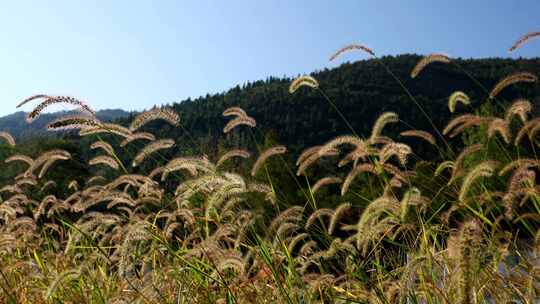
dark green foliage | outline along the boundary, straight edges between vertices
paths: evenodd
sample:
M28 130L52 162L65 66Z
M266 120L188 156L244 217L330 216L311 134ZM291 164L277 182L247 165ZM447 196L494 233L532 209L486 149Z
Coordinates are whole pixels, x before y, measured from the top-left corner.
M473 109L485 102L493 85L509 73L517 71L529 71L540 76L540 59L490 59L454 60L455 64L446 65L438 63L430 65L415 79L410 79L409 72L421 57L416 55L401 55L396 57L389 56L378 59L344 64L335 69L326 69L312 74L319 82L321 88L337 106L359 135L368 135L372 125L378 115L386 111L398 112L401 119L412 128L424 130L436 135L430 124L400 86L385 69L385 65L400 79L441 130L452 115L447 109L447 98L458 89L470 95ZM298 153L301 149L322 143L336 136L353 133L319 92L309 88L302 88L293 95L288 93L288 87L292 79L270 77L264 81L257 81L233 88L226 92L170 104L180 114L182 128L176 128L160 122L151 123L146 128L160 138L174 138L185 154L204 147L205 153L214 154L223 128L229 118L221 116L222 111L231 106L239 106L257 120L258 127L250 132L244 126L234 130L223 139L231 147L250 145L254 151L252 134L259 143L269 130L275 131L280 143L286 145L291 152ZM518 85L504 90L497 100L491 101L498 110L515 98L523 96L538 96L538 86ZM429 146L415 147L415 151L419 154L435 152ZM457 113L464 112L462 105L458 105ZM467 73L473 76L485 89L469 77ZM121 120L127 123L129 118Z

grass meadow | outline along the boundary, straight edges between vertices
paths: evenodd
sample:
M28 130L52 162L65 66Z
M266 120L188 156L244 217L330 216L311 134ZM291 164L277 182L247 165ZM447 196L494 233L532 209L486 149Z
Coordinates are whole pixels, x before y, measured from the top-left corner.
M91 140L92 157L85 166L100 168L104 173L63 186L49 176L57 164L71 160L69 151L54 148L34 157L16 153L2 160L5 166L16 164L20 170L0 192L0 303L536 303L540 302L540 187L536 182L540 167L538 156L540 122L528 95L515 100L503 100L498 94L510 86L535 86L539 78L524 70L507 75L492 88L486 88L482 106L473 110L468 94L457 89L440 110L454 113L443 129L411 130L397 112L385 112L376 119L369 136L358 136L354 130L295 155L296 163L285 161L290 152L284 145L255 142L255 151L240 146L218 155L177 155L167 159L163 153L175 145L175 139L159 138L144 128L156 119L181 129L180 115L165 107L153 108L134 118L129 126L98 121L90 105L68 96L32 95L18 106L34 105L26 118L30 123L52 104L73 104L80 114L64 117L50 123L47 129L74 132ZM224 136L240 129L255 133L258 122L240 107L230 107L222 113L229 121L223 128ZM282 201L271 166L280 166L297 182L302 201ZM289 94L302 94L312 89L326 96L316 79L306 74L290 83ZM412 79L434 64L454 64L445 54L430 54L421 59L411 72ZM354 44L338 50L331 60L346 52L359 52L376 58L375 52L363 45ZM433 146L438 153L436 159L424 159L414 151L417 144ZM326 170L326 177L311 181L306 173L315 168ZM405 86L401 85L410 97L410 106L429 117ZM527 34L509 50L514 51L540 33ZM389 125L401 129L394 139L384 132ZM6 145L16 146L14 138L4 132L0 134ZM50 190L65 186L66 197L57 197ZM127 146L137 151L125 161ZM328 203L328 192L336 193L337 200ZM326 99L339 112L339 101ZM144 164L144 173L137 169Z

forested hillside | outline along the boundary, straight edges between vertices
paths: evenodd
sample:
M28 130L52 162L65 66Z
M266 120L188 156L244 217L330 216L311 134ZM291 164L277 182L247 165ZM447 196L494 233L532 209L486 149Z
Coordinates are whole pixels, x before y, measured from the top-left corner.
M482 104L491 111L502 111L503 106L519 96L536 96L531 102L538 105L540 93L538 86L518 85L508 88L495 100L488 100L489 90L500 79L515 71L528 71L540 76L540 59L478 59L464 60L454 59L451 64L433 63L413 80L409 73L421 57L417 55L402 55L342 64L337 68L319 71L312 74L320 82L320 91L303 88L293 94L288 91L292 79L274 77L237 86L223 93L175 102L169 105L180 115L180 128L158 121L149 124L144 128L159 137L175 139L176 144L165 156L206 154L213 158L225 150L243 146L254 151L275 142L287 146L290 163L304 147L321 144L338 135L355 133L362 136L368 136L374 122L381 113L391 111L398 113L404 126L389 126L387 133L396 138L393 128L425 130L437 136L430 120L441 130L452 115L447 108L448 97L456 90L464 91L471 99L471 107L459 106L457 112L470 112ZM93 139L81 138L77 132L61 133L63 138L30 140L15 148L4 147L4 153L12 154L14 149L25 154L36 156L44 151L43 147L68 146L71 152L80 157L77 162L85 163L91 154L87 147ZM241 128L229 134L223 134L223 128L227 121L222 115L223 110L232 106L239 106L257 121L257 129ZM17 130L26 130L20 126L26 124L22 112L0 120L0 130L11 132L17 137L29 138ZM46 124L65 113L44 114L31 124L30 134L44 136L39 130L46 132ZM437 157L437 151L427 144L415 143L415 151L425 159ZM117 116L126 116L116 121L127 126L136 114L113 110L105 119ZM13 174L9 168L0 172L0 182L9 179ZM122 154L126 159L135 154L138 150L128 146ZM66 181L73 174L64 174ZM425 116L415 101L425 110ZM78 174L79 179L84 179L85 174ZM410 139L400 138L409 144ZM255 146L256 141L261 147Z
M400 118L412 128L433 132L433 128L425 116L396 79L392 77L392 72L440 129L452 115L447 109L448 97L456 90L463 91L470 96L474 109L487 100L491 87L502 78L515 71L527 71L540 75L540 59L489 59L453 60L452 64L434 63L413 80L409 73L421 57L416 55L395 56L344 64L334 69L319 71L312 74L319 82L321 91L302 89L294 94L289 94L288 88L292 79L270 78L238 86L222 94L209 95L192 100L191 99L171 104L181 117L182 128L172 128L165 125L156 124L152 130L162 137L179 139L178 143L193 147L193 142L186 134L187 130L193 139L207 148L214 147L226 121L221 112L229 106L240 106L257 121L256 137L271 132L277 134L279 142L296 151L310 145L319 144L337 135L352 132L324 95L328 97L359 135L366 135L378 115L386 111L393 111L400 114ZM495 109L502 109L502 103L508 102L519 96L538 96L539 87L518 85L507 90L495 101L491 101ZM250 131L229 135L226 141L229 145L252 143ZM472 108L460 108L458 112L468 111ZM531 101L536 104L539 97Z

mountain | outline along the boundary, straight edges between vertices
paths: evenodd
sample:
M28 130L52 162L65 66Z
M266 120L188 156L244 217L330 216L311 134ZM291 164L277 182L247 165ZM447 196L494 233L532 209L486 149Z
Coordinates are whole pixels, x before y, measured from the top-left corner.
M27 113L20 111L12 114L0 117L0 130L8 132L15 137L18 141L28 139L37 136L50 136L54 137L59 134L55 132L48 132L46 129L46 125L52 121L62 116L72 114L75 112L65 111L50 113L45 113L41 115L36 120L29 124L25 120ZM97 111L96 116L103 121L112 121L129 116L130 113L120 109L107 109L103 110Z
M210 154L220 148L247 147L254 149L253 142L254 137L261 143L265 137L271 136L294 152L310 146L320 144L338 135L355 133L368 136L375 119L382 113L388 111L398 113L402 121L401 130L404 123L410 128L424 130L436 135L433 124L441 131L451 115L447 105L448 97L455 91L463 91L472 99L469 107L459 106L456 114L472 111L482 105L490 105L493 111L502 111L505 105L516 98L534 96L533 104L539 105L540 87L534 84L518 84L508 87L493 100L488 99L490 90L498 81L514 72L527 71L540 76L540 59L505 59L497 58L475 59L453 59L451 64L431 63L414 79L409 75L422 56L408 55L391 56L343 64L337 68L320 70L311 74L320 83L320 89L301 88L292 95L288 90L292 78L272 78L239 85L225 92L177 102L170 104L181 116L181 128L172 127L164 123L154 122L146 126L145 130L155 133L158 137L175 139L179 148L186 152L199 152L195 149L214 150L205 152ZM223 109L237 105L257 120L257 128L251 130L242 126L223 136L223 127L231 118L222 116ZM390 124L385 130L391 136L395 126ZM128 125L130 117L119 121Z
M138 173L147 172L158 163L163 164L179 155L206 155L214 161L227 150L238 148L246 149L256 154L266 147L278 144L286 145L288 152L284 157L292 165L301 150L324 143L335 136L355 133L364 136L369 136L372 126L380 114L389 111L397 113L401 122L387 125L384 129L384 134L412 146L416 155L425 160L434 160L440 156L436 147L399 136L400 131L415 129L427 131L436 137L440 147L458 150L464 145L460 138L442 140L438 135L450 118L465 113L481 111L483 115L495 115L499 117L509 103L517 98L532 98L534 115L538 115L540 88L536 83L520 83L507 87L494 99L489 99L490 90L499 81L512 73L524 71L540 76L540 59L502 59L498 58L476 59L453 59L451 64L431 63L414 80L410 76L410 72L422 57L417 55L400 55L343 64L337 68L321 70L311 74L320 83L320 89L304 87L292 94L288 92L292 78L271 78L239 85L225 92L167 104L180 115L180 126L172 126L165 122L157 120L144 125L140 130L153 133L157 138L174 140L174 147L157 153L154 160L128 170ZM66 184L75 177L82 182L98 167L85 165L97 153L88 148L90 143L100 139L110 142L119 153L122 162L128 164L144 145L142 140L124 147L118 147L121 139L115 135L86 136L82 138L75 132L68 132L54 138L41 138L19 142L15 148L0 143L0 160L17 153L35 157L46 151L56 148L65 149L71 153L73 161L64 163L54 171L60 182ZM30 125L26 124L23 113L17 113L0 119L0 131L9 131L18 138L25 138L44 133L46 123L67 112L44 115ZM239 106L257 121L257 128L241 126L224 135L223 128L231 118L222 116L222 111L231 106ZM471 100L471 106L458 105L455 114L448 110L448 97L457 90L467 93ZM129 125L136 113L129 113L119 110L110 110L107 117L124 126ZM11 166L0 172L0 186L17 174L17 167ZM287 178L288 174L282 174L284 193L296 193L295 183ZM324 171L309 173L321 178Z
M203 148L208 153L216 152L218 147L227 148L250 145L253 149L253 138L261 139L268 134L294 151L323 142L338 135L355 133L368 136L376 117L387 110L398 113L402 121L412 128L429 131L435 135L434 124L440 131L451 116L447 106L448 97L457 90L465 92L472 100L470 108L458 108L458 113L474 109L483 104L490 104L498 111L502 110L504 105L515 98L525 96L540 96L540 87L536 85L518 84L505 89L496 100L488 100L489 91L501 79L513 72L527 71L540 76L540 58L524 59L493 58L477 59L453 59L451 64L431 63L414 80L410 76L410 72L422 57L413 53L341 64L339 67L314 72L310 74L320 83L320 90L302 88L293 94L287 92L292 79L272 77L239 85L224 92L176 102L168 105L180 114L182 128L177 128L156 121L144 127L159 137L176 139L178 148L188 152L198 152ZM9 132L19 139L29 138L35 135L54 134L45 130L45 124L67 112L45 114L31 124L26 123L22 111L0 118L0 130ZM257 121L257 128L251 131L241 127L223 137L223 126L231 119L222 116L223 110L232 106L240 106ZM127 126L134 116L124 110L103 110L98 112L98 117L105 121L114 120ZM535 97L532 104L538 104L539 97ZM392 125L388 131L392 133Z

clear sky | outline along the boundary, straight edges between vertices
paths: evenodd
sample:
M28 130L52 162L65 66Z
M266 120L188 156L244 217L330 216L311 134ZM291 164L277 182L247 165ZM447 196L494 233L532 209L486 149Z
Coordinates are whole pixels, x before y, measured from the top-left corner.
M0 116L16 111L15 106L21 99L34 94L71 95L85 100L95 108L122 108L128 110L140 110L151 106L223 91L238 84L274 76L294 76L337 64L328 62L329 55L342 46L355 42L369 46L379 55L391 54L444 52L454 57L508 57L507 50L515 40L527 32L540 30L540 0L498 0L439 1L387 0L313 0L305 1L295 0L131 1L37 1L0 1ZM514 56L530 57L540 55L540 39L523 46ZM342 60L355 60L355 56L347 55Z

